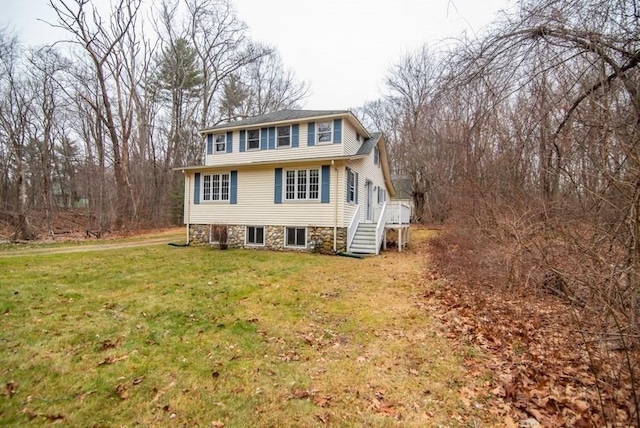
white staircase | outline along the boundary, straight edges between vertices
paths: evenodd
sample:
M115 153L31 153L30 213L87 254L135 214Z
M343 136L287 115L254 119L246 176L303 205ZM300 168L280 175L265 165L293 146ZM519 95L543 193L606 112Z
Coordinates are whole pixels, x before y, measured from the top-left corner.
M353 253L376 254L376 223L359 223L356 231L349 251Z

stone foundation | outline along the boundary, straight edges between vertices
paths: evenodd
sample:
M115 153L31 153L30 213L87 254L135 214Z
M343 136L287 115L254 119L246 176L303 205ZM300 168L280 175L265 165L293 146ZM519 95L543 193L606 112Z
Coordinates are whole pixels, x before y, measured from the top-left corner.
M237 248L265 249L279 251L305 251L316 252L326 254L333 254L333 243L334 229L331 227L321 227L311 226L307 227L307 248L297 248L285 247L285 232L283 226L264 226L264 245L245 245L245 237L246 225L228 225L228 248ZM191 245L206 244L210 243L210 225L190 225L189 236ZM347 228L339 227L337 230L337 251L346 251Z
M313 227L311 226L307 228L307 241L308 247L313 247L312 251L327 254L333 253L333 249L334 229L330 227ZM337 235L336 244L337 251L346 251L347 232L347 228L337 228Z
M208 244L210 241L210 225L195 225L193 224L189 226L189 244L191 245Z

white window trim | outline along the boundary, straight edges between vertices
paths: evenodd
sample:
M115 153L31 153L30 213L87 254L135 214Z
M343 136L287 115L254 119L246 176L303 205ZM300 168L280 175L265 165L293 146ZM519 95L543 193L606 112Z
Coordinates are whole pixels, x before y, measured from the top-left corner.
M320 202L322 190L321 186L322 186L321 168L317 168L310 168L288 169L283 170L283 181L282 185L283 193L283 201L288 202ZM298 197L298 171L303 171L307 171L306 192L307 198L302 199ZM287 172L295 172L295 182L294 199L287 198ZM311 171L314 170L318 172L318 187L317 198L310 198L311 188Z
M289 226L285 226L283 230L284 232L284 240L283 240L285 249L286 248L303 249L306 249L308 245L308 232L307 227ZM304 245L288 245L287 242L287 229L303 229L305 230L305 234Z
M226 133L222 134L214 134L213 139L214 148L213 152L216 153L226 153L228 140L227 142L227 137ZM218 146L217 137L218 137L221 136L224 138L224 147L222 150L218 150Z
M266 235L265 226L252 226L247 225L249 226L245 226L245 245L247 246L260 247L264 247L265 245ZM249 235L248 230L250 227L255 228L262 228L263 230L263 241L260 245L260 243L252 243L248 241L248 239Z
M354 204L355 204L356 192L356 186L355 171L350 168L346 170L347 180L347 203ZM349 180L349 176L353 177L353 199L350 198L351 190Z
M259 151L261 146L261 132L259 128L257 129L250 129L246 130L246 150L249 151ZM249 148L249 132L252 131L257 131L258 133L258 146L255 148Z
M215 173L207 174L203 174L201 180L202 182L200 192L200 201L203 203L229 203L231 198L231 175L229 171L224 172ZM217 175L220 176L219 183L220 199L216 200L213 199L213 176ZM204 182L206 176L211 176L211 188L210 199L205 199L205 189ZM228 180L228 186L227 199L222 199L223 193L222 191L223 187L223 181L222 176L227 174Z
M385 203L386 201L386 189L385 189L381 186L379 186L377 191L378 195L378 204L381 205Z
M284 125L282 126L276 126L275 129L275 148L278 149L291 148L292 146L292 126L290 125ZM289 144L287 145L279 145L279 140L278 129L281 128L285 128L288 127L289 129Z
M332 120L327 121L317 122L315 126L316 130L316 138L315 136L316 142L315 140L316 145L324 145L333 144L333 138L334 124ZM321 142L320 139L320 131L319 131L321 123L328 123L330 126L330 131L323 132L323 135L324 134L328 132L329 134L329 140L327 141Z

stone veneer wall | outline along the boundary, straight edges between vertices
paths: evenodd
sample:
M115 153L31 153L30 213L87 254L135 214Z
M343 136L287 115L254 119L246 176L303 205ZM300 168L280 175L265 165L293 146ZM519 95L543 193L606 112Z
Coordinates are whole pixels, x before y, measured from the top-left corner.
M189 244L195 245L200 244L206 244L210 242L210 225L206 225L191 224L189 227Z
M245 245L245 225L228 225L228 248L242 248L265 249L281 251L295 251L301 249L286 247L284 245L284 226L264 226L265 231L265 243L263 246L257 245ZM327 254L333 254L333 237L334 229L331 227L321 227L309 226L307 229L307 251L317 252ZM202 244L209 243L209 225L190 225L190 244ZM346 251L347 228L337 228L337 251Z

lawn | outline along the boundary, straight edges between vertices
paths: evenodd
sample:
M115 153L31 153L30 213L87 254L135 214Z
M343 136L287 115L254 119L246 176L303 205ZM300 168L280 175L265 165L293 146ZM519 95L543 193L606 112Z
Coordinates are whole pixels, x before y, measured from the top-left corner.
M88 252L0 257L0 370L5 389L0 401L0 426L37 426L59 421L71 426L204 426L208 427L285 426L404 426L471 425L484 415L460 402L459 391L467 385L462 357L455 354L442 331L420 303L426 287L434 286L423 279L425 258L419 251L389 252L363 260L319 255L243 250L221 251L207 247L175 247L159 245ZM426 238L426 231L414 231L414 244Z

